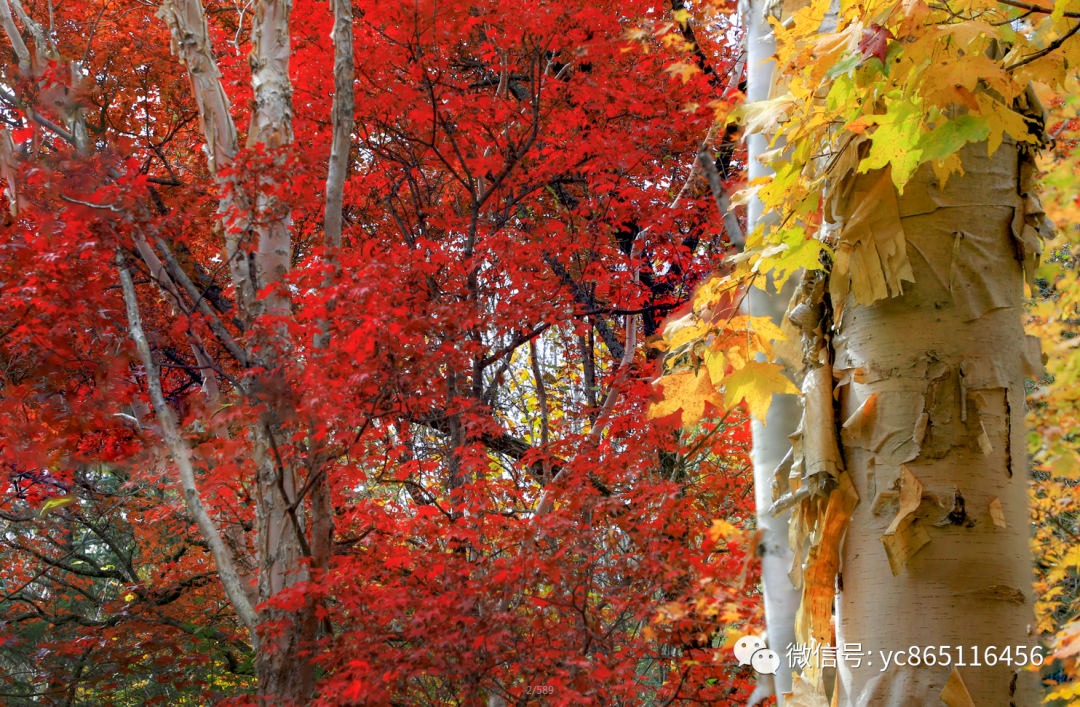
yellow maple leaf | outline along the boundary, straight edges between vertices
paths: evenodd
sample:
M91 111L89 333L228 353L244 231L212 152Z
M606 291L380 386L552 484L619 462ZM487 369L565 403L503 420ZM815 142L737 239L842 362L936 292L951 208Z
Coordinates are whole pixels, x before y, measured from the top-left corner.
M723 350L714 348L706 349L703 356L703 360L712 380L722 380L725 374L725 369L729 364Z
M990 133L988 141L988 153L992 155L1003 141L1003 134L1006 134L1019 142L1031 142L1035 141L1023 117L1005 105L991 97L980 94L976 97L980 108L990 127Z
M733 626L729 626L724 629L724 641L721 647L722 649L731 650L733 649L740 639L749 634L743 629Z
M660 382L662 388L663 400L650 406L649 418L662 418L682 410L681 422L683 427L693 427L705 413L706 402L722 409L722 399L712 382L707 369L702 367L697 374L687 371L675 373L663 377Z
M1046 696L1046 700L1070 699L1080 693L1080 683L1072 682L1055 686L1051 692Z
M726 540L733 537L738 537L740 533L739 529L728 521L721 519L714 519L710 527L707 532L708 537L715 541L722 539Z
M685 326L681 326L674 330L668 338L667 342L669 349L674 349L688 342L704 338L710 327L704 323L698 323ZM670 333L665 330L665 334Z
M742 617L742 615L738 608L738 605L728 601L724 606L723 612L721 616L721 621L728 623L733 623L739 621Z
M1080 546L1071 546L1058 565L1065 567L1076 567L1080 568Z
M936 32L942 35L951 35L958 46L965 49L969 47L978 39L983 36L990 38L998 38L1000 30L985 22L978 20L972 20L949 24L942 27L936 28Z
M749 327L753 331L756 348L770 358L772 358L772 348L771 343L774 341L787 341L788 338L779 327L775 325L769 317L764 316L748 318Z
M685 85L695 74L701 71L699 67L694 64L680 61L673 64L665 68L665 71L673 76L679 75Z
M764 423L773 393L788 394L796 394L800 392L789 379L784 376L779 365L761 361L748 361L745 366L735 371L724 380L725 391L724 398L724 405L729 408L741 401L745 400L752 415Z

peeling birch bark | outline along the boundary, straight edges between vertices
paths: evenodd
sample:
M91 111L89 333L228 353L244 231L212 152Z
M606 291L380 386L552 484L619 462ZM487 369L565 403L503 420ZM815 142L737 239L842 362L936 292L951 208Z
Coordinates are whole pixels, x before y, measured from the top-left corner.
M257 0L253 9L252 48L249 56L254 94L254 107L247 140L248 148L260 146L272 157L275 165L283 164L283 149L292 146L292 88L289 71L291 49L289 30L291 0ZM276 285L289 272L291 265L291 218L286 204L267 192L276 187L271 177L263 182L269 189L260 189L254 204L254 229L257 239L256 290ZM282 316L289 314L291 305L287 290L283 289L258 299L254 313Z
M355 95L353 85L355 78L352 5L348 0L331 0L330 4L334 15L333 39L334 43L334 80L335 86L332 110L332 138L326 185L323 244L327 252L324 261L330 270L327 285L339 270L336 251L341 247L343 215L343 192L345 180L348 172L351 138L355 120ZM320 327L321 333L317 338L316 346L325 347L329 340L329 322L323 322Z
M204 148L210 172L216 175L220 169L230 165L240 150L238 132L232 119L230 101L221 83L222 77L213 48L204 10L201 0L164 0L158 14L170 30L171 50L185 68L199 112L201 131L206 141ZM241 240L247 230L249 205L243 202L241 193L235 192L223 194L218 207L226 242L226 250L238 308L238 317L246 326L255 298L248 260L241 250Z
M219 70L201 0L165 0L158 13L170 30L172 52L186 69L199 112L201 129L206 142L205 149L210 171L216 174L219 169L231 163L238 151L238 133L231 117L229 99L221 83L222 76Z
M842 460L838 440L837 419L833 396L833 371L829 333L832 319L824 298L825 278L820 270L803 273L802 281L789 307L788 322L801 331L803 376L802 393L803 414L799 429L792 436L791 466L782 477L779 469L774 484L775 505L794 506L789 528L789 543L794 556L790 576L802 590L795 626L796 641L803 645L835 645L832 618L836 583L840 567L840 548L853 510L860 500ZM823 666L813 660L803 671L791 695L786 696L789 704L804 704L809 698L797 700L799 690L814 692L812 702L824 702L828 687Z
M855 508L842 549L842 580L838 600L837 644L860 643L864 650L893 650L915 646L950 646L963 649L1033 645L1032 578L1027 525L1027 470L1024 457L1023 380L1036 366L1021 324L1024 264L1038 238L1041 212L1029 199L1016 144L1007 142L990 158L985 144L967 146L961 153L965 173L941 185L926 164L897 199L895 222L872 225L869 231L881 252L882 237L905 248L911 280L897 293L902 265L865 281L896 296L861 302L857 287L832 289L846 298L833 306L843 312L834 330L837 391L843 425L843 461L863 502ZM950 667L885 667L865 660L860 667L841 662L837 687L839 707L912 706L973 703L982 707L1037 705L1038 675L1002 663L961 668L970 700L962 700ZM853 177L848 194L879 193L880 174ZM855 214L859 207L841 202L837 212ZM867 273L851 271L852 284Z
M256 513L259 523L260 572L259 579L260 596L265 602L286 589L310 579L305 557L310 557L304 504L297 498L301 485L296 462L282 457L278 447L289 435L287 424L291 411L278 404L269 406L260 426L253 430L253 453L256 469ZM249 229L257 241L251 262L255 280L250 286L261 295L250 303L250 315L255 328L255 347L261 351L266 372L257 382L255 395L280 400L284 382L278 370L291 345L284 325L264 324L259 317L286 317L292 311L289 290L279 285L291 268L291 216L287 202L275 196L281 176L272 171L262 176L251 207ZM286 150L292 147L292 87L289 72L291 54L290 27L291 0L255 0L249 59L255 102L246 147L261 149L275 168L285 164ZM259 695L308 703L314 688L314 667L304 654L316 635L315 608L310 602L297 613L269 607L264 611L269 622L284 619L288 622L271 647L258 655Z
M331 249L340 247L342 235L342 218L343 188L348 169L351 139L355 118L355 98L353 86L355 75L353 52L353 15L351 3L346 0L330 0L334 16L333 36L335 51L334 75L335 89L332 113L333 135L327 180L324 234L324 245Z
M248 147L261 146L280 163L280 151L292 144L291 85L289 77L289 12L292 4L287 0L258 0L253 9L252 49L249 57L255 105L247 141ZM262 597L269 598L300 578L288 573L300 560L299 549L290 529L286 509L299 487L292 464L280 465L275 457L273 435L283 422L272 409L267 414L265 428L255 430L255 454L259 477L259 511L268 527L263 542L264 556L260 578ZM253 284L257 290L277 285L289 271L291 254L290 218L285 205L264 192L275 186L266 177L254 200L251 230L257 239L253 262L257 281ZM284 334L259 327L256 337L269 373L259 383L257 394L271 395L276 384L275 361L288 345ZM288 315L291 304L287 290L279 288L254 301L251 317ZM285 498L278 487L284 486Z
M30 34L37 52L39 63L43 59L59 59L55 44L47 36L41 24L32 19L25 10L20 0L11 0L11 7L19 20Z
M339 273L337 253L342 241L343 189L348 170L351 139L355 119L353 14L351 0L330 0L334 18L333 38L335 50L334 68L335 88L332 112L333 134L326 186L326 197L324 223L324 246L327 250L326 262L330 269L329 281ZM318 476L311 484L312 568L314 574L328 571L333 547L333 524L334 512L330 484L323 469L311 471ZM323 322L316 343L316 347L325 347L329 342L329 322Z
M793 681L793 686L792 691L785 696L785 703L790 707L828 707L828 702L823 694L807 681L800 676L795 675Z

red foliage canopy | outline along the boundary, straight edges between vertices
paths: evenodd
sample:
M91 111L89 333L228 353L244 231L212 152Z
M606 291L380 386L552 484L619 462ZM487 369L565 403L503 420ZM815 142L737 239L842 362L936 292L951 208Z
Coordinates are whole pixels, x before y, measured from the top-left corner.
M743 414L721 411L698 430L674 430L646 419L652 358L637 339L651 336L716 262L726 243L712 200L693 182L673 207L724 95L733 58L686 39L728 31L724 7L675 13L650 2L354 3L355 117L344 187L341 245L325 239L327 164L334 132L334 19L324 4L298 0L292 6L289 117L211 169L206 160L227 138L214 132L165 23L141 2L61 5L27 66L3 66L4 165L10 214L0 239L0 361L4 369L0 451L6 475L0 636L9 693L71 705L242 700L254 690L284 698L285 673L311 674L291 700L321 704L547 704L739 703L749 675L722 649L726 630L752 630L756 614L751 561L738 536L710 529L716 517L749 524ZM252 11L208 2L206 16L224 94L241 138L259 135L266 102L253 34L278 2L257 0ZM219 584L213 546L176 481L177 447L167 441L170 414L190 455L200 498L256 604L260 627L253 637ZM261 270L275 228L288 235L278 270ZM50 21L47 2L30 2L21 32ZM319 560L319 528L332 526L329 556ZM152 367L136 347L143 331Z

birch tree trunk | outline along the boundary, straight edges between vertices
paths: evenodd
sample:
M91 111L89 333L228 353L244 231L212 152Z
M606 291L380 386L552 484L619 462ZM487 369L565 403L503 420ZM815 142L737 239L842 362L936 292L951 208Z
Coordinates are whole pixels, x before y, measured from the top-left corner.
M326 183L326 195L324 215L324 245L327 250L326 260L332 274L328 278L328 286L340 270L338 254L342 241L343 203L343 188L348 171L352 132L355 121L355 96L353 86L355 78L353 16L351 0L331 0L334 23L333 35L335 50L334 68L335 88L332 112L333 136ZM325 472L318 473L311 485L312 513L311 569L317 578L329 569L333 546L333 523L334 513L330 483ZM329 322L323 322L316 343L316 347L326 347L330 342Z
M874 655L839 664L839 707L974 705L981 707L1020 707L1037 704L1037 674L1000 662L990 667L985 653L1034 646L1028 518L1023 379L1041 369L1037 340L1030 347L1021 324L1024 269L1021 260L1031 256L1031 220L1042 212L1028 193L1030 168L1010 141L987 158L987 144L969 146L961 153L964 171L942 186L926 164L897 199L887 172L862 175L841 187L839 228L852 230L861 218L871 239L891 238L901 227L899 256L908 258L914 283L903 283L903 294L860 306L833 269L834 348L843 462L859 496L844 540L838 599L837 645L857 644ZM912 648L935 647L937 666L885 666L879 653ZM949 702L942 695L963 646L965 666L956 668L973 702ZM837 263L850 251L849 230L843 230L837 250ZM952 666L943 667L940 646L949 646Z
M758 549L760 559L768 646L784 657L788 645L795 642L795 616L801 595L789 578L794 555L788 544L788 524L791 514L787 512L775 518L771 515L773 474L791 448L789 437L797 428L801 415L800 402L793 396L775 396L767 415L766 425L752 418L751 425L753 447L751 457L753 466L758 528L762 531ZM746 4L744 15L747 19L747 102L768 100L773 76L775 44L766 17L769 3L759 0ZM748 309L753 316L769 316L779 325L797 281L797 277L788 279L792 286L777 294L754 289L748 294ZM767 148L767 138L759 133L748 137L748 176L750 180L772 173L757 159ZM782 704L782 694L792 689L792 675L785 658L773 679L778 707ZM762 203L754 197L748 204L747 232L752 233L762 215ZM761 677L762 683L751 699L751 705L767 696L768 677Z
M1017 649L1027 657L1037 642L1033 629L1024 420L1024 376L1041 374L1039 345L1025 337L1021 323L1023 283L1038 252L1044 222L1037 199L1031 194L1031 160L1009 139L990 157L987 143L968 146L960 153L964 170L942 183L926 164L898 197L888 170L846 177L826 193L826 240L835 250L825 299L821 274L808 278L789 311L804 335L804 411L800 433L793 436L793 469L775 479L796 507L790 523L767 516L773 471L788 446L772 423L790 424L796 406L778 397L769 412L769 427L754 426L755 487L764 553L762 569L770 647L782 654L787 642L833 644L842 648L832 705L840 707L1018 707L1038 704L1038 674L1017 667ZM771 2L749 4L749 102L770 99L772 43L766 19ZM824 707L830 683L815 660L788 696L789 705ZM787 535L801 562L802 596L785 592L787 563L777 561ZM764 135L749 138L750 179L766 174L756 159L766 145ZM781 315L782 303L762 294L749 302L753 314ZM777 674L778 700L792 685L789 675ZM859 163L854 147L846 157L845 175ZM761 206L751 201L749 231L753 231ZM793 625L787 611L799 604Z
M260 624L273 623L273 629L261 643L256 663L260 700L302 705L310 701L314 684L314 667L305 656L306 648L317 636L314 606L309 602L298 611L277 608L272 601L279 593L309 578L307 563L312 554L308 541L303 499L296 498L301 486L296 462L280 451L291 433L283 366L292 347L281 319L292 313L288 288L277 286L290 270L292 250L289 204L275 197L279 169L285 162L285 151L292 147L292 88L290 78L290 0L255 0L249 60L254 101L246 146L266 155L255 194L245 193L239 184L224 184L220 210L240 323L252 330L251 347L241 358L259 371L242 393L252 402L265 404L265 411L248 429L255 475L258 600L265 605L258 618ZM239 141L200 0L166 0L160 13L171 31L174 51L184 64L199 108L209 167L214 174L233 164L239 152ZM315 496L317 567L324 569L330 555L330 502L321 482ZM340 212L340 202L330 205L331 218Z
M254 395L268 403L261 427L253 431L260 555L259 599L267 602L291 586L309 579L305 558L310 558L303 503L296 497L301 487L296 463L280 454L279 444L283 444L290 432L287 426L292 413L285 401L283 366L291 346L283 324L275 324L273 319L255 324L256 349L261 353L265 374L255 385ZM249 62L254 92L254 107L246 146L264 149L274 168L284 164L285 152L292 144L292 90L289 69L291 55L290 26L291 0L257 0L254 6ZM254 199L252 225L257 245L253 257L256 282L252 285L256 291L274 288L253 302L253 316L283 318L291 313L290 291L277 285L288 274L291 264L291 219L288 203L273 196L281 176L272 170L260 179L260 188ZM298 613L270 606L264 610L266 620L283 623L274 644L267 644L257 659L260 695L282 700L308 701L314 687L314 668L304 656L305 645L317 638L314 611L308 603Z

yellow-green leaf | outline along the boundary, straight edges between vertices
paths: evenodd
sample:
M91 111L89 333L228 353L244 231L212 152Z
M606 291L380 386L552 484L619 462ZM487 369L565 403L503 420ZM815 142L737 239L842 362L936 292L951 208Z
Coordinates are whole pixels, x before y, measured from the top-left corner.
M914 173L920 163L921 151L918 147L922 132L922 117L921 112L914 102L907 100L888 100L888 113L878 118L869 154L859 165L859 171L863 173L891 165L893 181L901 192L906 183Z
M968 114L959 116L938 125L931 131L923 135L919 142L919 149L922 154L920 158L924 161L939 160L951 154L957 153L965 144L979 142L988 138L990 131L990 126L985 118Z
M64 506L73 502L73 497L62 497L60 498L55 498L47 500L42 506L40 510L40 515L43 516L47 515L50 511Z
M761 361L750 361L742 368L735 371L724 380L724 405L730 408L745 399L751 413L764 423L773 393L799 395L799 391L789 379L785 377L779 365Z

